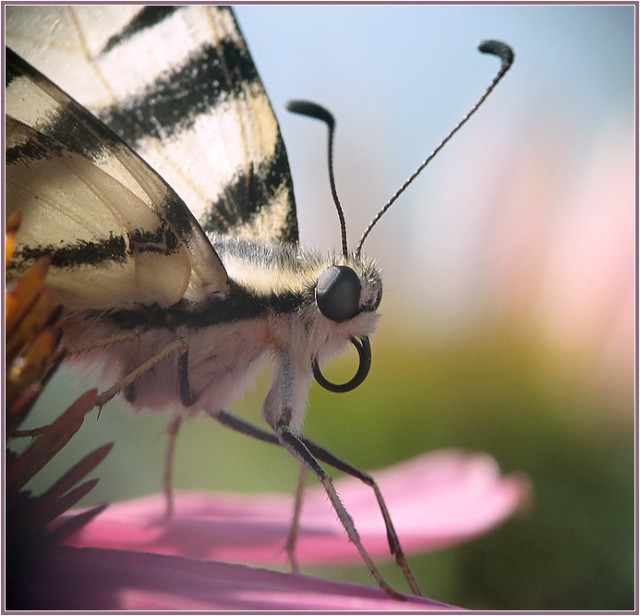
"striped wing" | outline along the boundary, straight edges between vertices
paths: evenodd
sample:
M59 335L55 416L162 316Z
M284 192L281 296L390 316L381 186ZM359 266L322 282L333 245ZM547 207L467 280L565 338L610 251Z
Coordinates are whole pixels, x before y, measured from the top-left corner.
M290 172L278 124L231 10L223 7L185 6L93 6L7 6L7 43L108 125L167 181L190 208L204 230L257 241L275 242L299 240Z
M183 298L194 299L226 290L226 273L215 251L184 203L157 175L110 130L12 51L6 49L6 196L8 212L21 211L23 216L12 267L20 269L42 255L49 255L53 261L49 281L70 310L115 308L141 302L169 306Z

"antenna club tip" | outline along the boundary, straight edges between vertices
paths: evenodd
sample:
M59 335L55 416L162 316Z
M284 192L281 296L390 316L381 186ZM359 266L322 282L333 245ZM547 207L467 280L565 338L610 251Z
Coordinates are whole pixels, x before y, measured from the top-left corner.
M304 100L291 100L286 105L286 109L291 112L320 120L324 122L330 127L335 127L335 120L332 114L327 109L316 103Z
M481 42L478 48L480 52L494 55L499 57L505 67L509 67L513 63L515 56L513 49L507 44L503 42L495 40L486 40Z

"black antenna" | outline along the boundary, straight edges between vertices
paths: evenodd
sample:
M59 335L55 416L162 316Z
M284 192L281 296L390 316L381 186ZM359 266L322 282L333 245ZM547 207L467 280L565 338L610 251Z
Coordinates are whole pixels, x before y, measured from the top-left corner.
M327 126L329 131L328 148L328 160L330 187L333 199L339 218L341 230L342 246L342 252L345 259L348 259L348 250L346 224L343 211L337 193L335 182L333 167L333 141L335 129L335 120L330 112L318 104L309 101L295 100L289 102L286 107L291 112L314 118L323 121Z
M470 118L478 109L501 80L514 62L514 52L507 44L493 40L482 41L478 48L480 52L494 55L500 58L501 66L497 74L478 101L464 117L406 181L376 215L365 230L358 243L355 253L355 258L359 259L363 243L377 222L427 165L453 136Z

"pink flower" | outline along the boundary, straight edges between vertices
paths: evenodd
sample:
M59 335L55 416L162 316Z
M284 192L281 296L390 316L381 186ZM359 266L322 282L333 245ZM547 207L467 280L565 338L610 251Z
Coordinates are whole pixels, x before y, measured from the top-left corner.
M140 552L89 548L82 549L60 546L34 563L29 582L21 588L22 595L29 598L28 609L102 610L304 610L406 610L448 609L446 605L413 596L402 602L392 599L379 589L231 564ZM13 607L26 607L22 604Z
M39 558L28 581L34 585L29 609L286 609L357 610L446 609L447 605L412 596L400 604L377 589L229 563L233 562L266 565L286 565L285 542L291 517L292 497L281 495L242 496L211 493L178 493L173 519L162 521L163 501L161 494L113 505L61 545ZM480 536L515 512L527 498L528 483L519 476L502 477L492 458L445 450L424 456L376 474L406 552L414 553L451 545ZM297 555L301 565L360 564L359 556L345 536L322 490L318 487L308 491L303 509ZM359 530L365 546L374 559L389 558L384 526L370 489L354 479L337 480L336 487ZM22 585L21 591L30 596L29 585Z
M292 496L277 494L247 495L192 492L177 495L174 518L163 522L164 501L161 494L112 505L67 542L71 545L123 549L263 565L288 563L284 548L292 513ZM454 451L439 451L374 474L388 503L405 551L418 553L456 544L481 535L510 515L523 499L523 481L518 477L501 478L496 464L490 457L481 455L472 456ZM348 541L322 489L318 486L308 490L305 498L296 553L301 565L357 564L361 561L356 549ZM336 489L355 521L365 547L374 558L390 558L383 522L371 490L352 477L336 481Z

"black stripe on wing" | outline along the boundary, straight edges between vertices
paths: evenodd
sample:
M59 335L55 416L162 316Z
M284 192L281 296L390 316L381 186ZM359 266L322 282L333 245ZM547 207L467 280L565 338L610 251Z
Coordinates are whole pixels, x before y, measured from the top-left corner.
M247 48L229 33L215 44L207 44L195 49L181 65L169 67L161 73L141 92L97 113L99 118L134 149L141 149L140 144L150 138L160 141L179 142L181 133L192 128L200 116L215 116L217 107L229 104L233 99L245 100L248 92L258 92L268 100L253 61ZM278 130L277 140L272 157L259 160L243 160L233 161L238 170L227 186L222 188L218 194L205 194L206 205L198 220L206 232L232 235L237 228L259 217L270 224L261 226L266 234L262 239L277 242L298 242L298 228L291 176L284 144ZM128 40L140 32L156 25L173 14L167 7L146 7L122 31L112 36L103 53ZM259 130L258 118L253 117L246 120L243 131ZM224 7L210 7L215 15L222 15L230 9ZM286 216L282 216L282 194L287 194ZM235 37L245 42L234 19Z
M135 229L127 233L127 237L110 233L109 237L93 241L80 240L65 244L62 248L51 244L36 246L18 246L15 251L14 264L19 270L23 262L28 263L43 256L48 256L53 267L69 269L89 265L96 266L106 262L123 263L129 258L136 254L153 253L166 256L175 253L179 250L179 240L175 233L164 224L160 224L155 230Z
M11 162L19 157L36 157L48 151L55 152L59 143L64 143L66 148L94 161L99 157L105 155L107 149L115 146L121 142L113 133L102 124L95 121L94 117L82 107L78 105L66 107L65 112L54 115L49 114L38 123L39 139L30 141L17 149L8 149L7 154L7 163ZM23 75L28 75L33 82L45 83L43 78L24 60L10 49L6 48L6 87L9 88L13 81ZM92 126L93 131L81 130L84 123Z
M116 35L110 37L101 53L106 53L137 33L155 25L171 15L182 7L174 6L148 6L143 8L129 24L120 32Z
M8 163L17 161L19 156L34 158L53 154L60 155L60 144L64 144L64 148L95 162L107 157L121 145L121 141L115 133L101 122L97 122L94 116L82 106L70 102L61 113L47 116L45 121L39 123L37 127L39 132L37 140L33 138L16 148L9 148L6 155ZM191 239L194 221L188 209L175 193L165 184L166 194L158 208L169 220L181 238L187 242ZM7 63L6 72L7 88L18 75L28 75L32 80L45 84L45 79L33 70L31 66L8 47L6 53Z
M233 41L226 39L216 47L209 45L202 47L182 65L164 72L140 95L120 102L115 106L100 112L99 118L113 130L128 144L135 149L141 140L150 137L161 139L168 135L174 135L193 126L199 115L208 113L222 101L227 101L231 97L241 97L246 86L260 81L252 63Z
M51 256L53 266L61 273L50 276L53 284L69 290L71 281L64 272L83 271L87 284L79 295L77 286L69 300L88 305L92 302L91 285L109 275L111 284L122 286L121 301L138 301L138 295L157 298L158 303L177 302L189 285L196 292L212 293L226 289L226 273L217 254L200 227L178 195L109 129L11 50L7 49L6 185L8 210L20 210L25 216L25 223L20 231L14 266L18 269L31 260L43 255ZM156 270L163 267L175 275L156 282ZM102 306L108 298L98 293L95 304ZM115 270L114 263L124 266Z
M291 181L287 181L289 170L284 144L280 142L277 147L275 156L265 163L251 166L249 173L238 172L232 183L228 184L219 197L212 203L205 216L201 221L204 231L229 235L236 226L250 221L259 211L264 204L270 202L281 189L282 185L289 186ZM293 243L298 242L297 221L294 209L290 209L287 216L287 223L280 237L280 241Z

